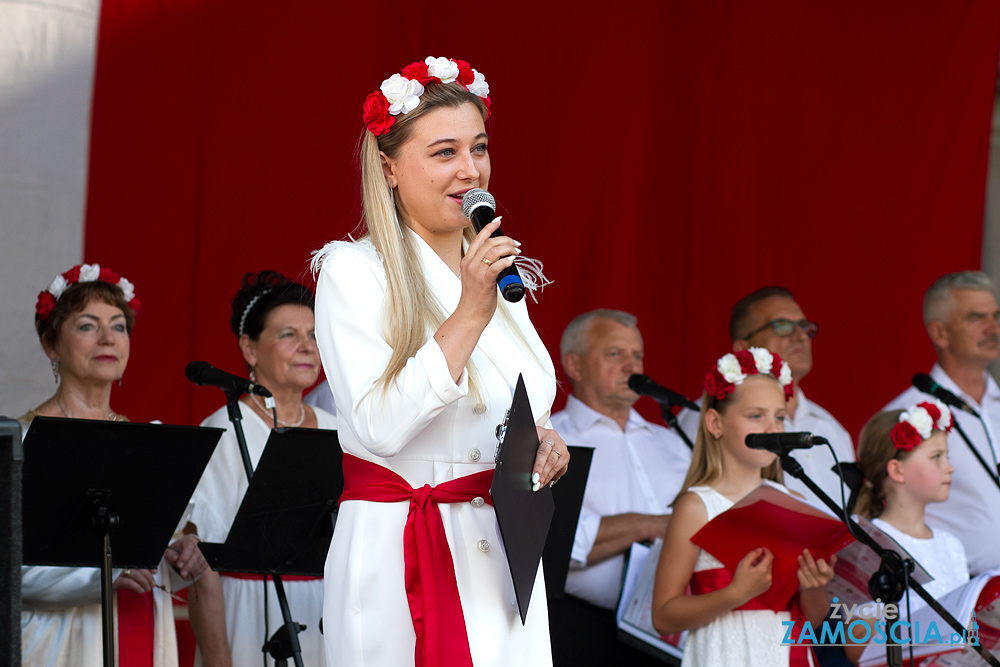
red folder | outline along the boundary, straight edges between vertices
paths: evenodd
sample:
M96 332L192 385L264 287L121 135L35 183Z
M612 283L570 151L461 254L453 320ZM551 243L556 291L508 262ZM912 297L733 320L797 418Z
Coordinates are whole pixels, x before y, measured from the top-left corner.
M771 587L757 598L766 606L775 611L785 609L798 588L798 556L807 548L815 559L827 559L855 539L842 522L802 501L767 484L762 484L728 510L715 517L692 537L692 542L718 559L730 572L734 572L738 563L752 550L763 546L774 554Z

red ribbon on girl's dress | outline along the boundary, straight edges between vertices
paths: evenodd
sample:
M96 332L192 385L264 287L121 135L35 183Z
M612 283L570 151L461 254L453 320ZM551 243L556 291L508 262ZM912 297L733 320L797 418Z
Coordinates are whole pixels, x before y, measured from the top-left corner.
M733 574L724 567L694 572L691 581L691 594L704 594L723 589L732 582ZM809 653L811 652L811 643L807 639L800 643L790 644L789 667L810 667ZM790 612L791 620L801 628L805 618L799 605L797 593L791 599L784 610ZM760 601L756 596L743 605L737 607L732 611L759 610L765 610L774 611ZM813 655L812 664L819 664Z
M383 466L346 454L343 458L345 487L339 501L360 500L379 502L400 502L409 500L409 510L403 536L406 593L416 636L415 667L473 667L468 637L451 554L437 504L467 502L479 497L492 505L489 489L493 476L493 469L454 479L434 487L427 485L415 490L399 475Z

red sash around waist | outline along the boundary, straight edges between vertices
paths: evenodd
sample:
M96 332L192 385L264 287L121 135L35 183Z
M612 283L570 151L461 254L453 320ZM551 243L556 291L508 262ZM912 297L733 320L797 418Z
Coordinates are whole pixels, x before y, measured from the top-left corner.
M117 589L116 594L116 601L118 612L118 664L140 667L151 667L154 663L155 633L155 605L152 591L140 594L127 589ZM161 622L174 622L170 619L161 619Z
M691 580L691 593L696 595L708 593L723 589L732 582L733 576L731 572L723 567L709 570L703 570L694 573ZM807 638L801 642L790 645L789 667L810 667L809 654L811 647ZM802 630L805 619L800 608L797 594L792 597L784 611L788 611L794 624L792 637L796 639ZM737 608L732 611L763 610L772 610L755 597ZM798 632L793 631L798 627Z
M415 667L473 667L468 637L452 559L439 509L437 504L467 502L479 497L492 505L489 490L494 471L488 470L455 479L433 487L427 485L415 490L400 476L387 468L345 453L343 458L344 490L339 501L362 500L377 502L410 502L403 536L405 589L416 636Z

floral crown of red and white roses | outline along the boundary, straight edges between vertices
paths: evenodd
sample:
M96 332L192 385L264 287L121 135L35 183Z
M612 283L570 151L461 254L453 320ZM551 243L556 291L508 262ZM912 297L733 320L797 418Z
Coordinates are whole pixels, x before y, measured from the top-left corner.
M947 433L953 428L953 417L947 406L936 398L930 400L919 403L902 412L897 423L890 432L890 437L896 449L910 452L931 436L935 429Z
M490 106L489 87L483 75L469 65L467 61L428 56L425 60L412 63L383 81L379 90L369 94L363 106L363 121L375 137L387 133L395 122L395 115L408 113L417 107L426 85L430 83L448 83L457 82L462 85L471 93L483 99L486 106Z
M761 374L769 374L776 378L784 390L786 401L792 397L794 389L790 366L777 355L764 348L752 347L751 348L727 354L717 360L716 365L706 374L703 385L707 393L718 400L722 400L731 393L750 375Z
M41 322L47 321L66 289L75 284L87 282L100 281L114 285L120 289L129 307L137 313L140 308L140 301L135 297L134 286L131 282L108 268L103 268L98 264L84 264L75 266L69 270L55 277L47 288L39 293L36 304L36 314Z

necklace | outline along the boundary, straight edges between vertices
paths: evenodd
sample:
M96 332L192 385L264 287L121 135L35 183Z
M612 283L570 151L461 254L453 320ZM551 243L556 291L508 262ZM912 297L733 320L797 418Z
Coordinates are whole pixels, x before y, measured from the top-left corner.
M293 423L286 422L276 418L277 423L282 426L289 427L296 427L300 426L304 423L306 415L304 404L300 404L300 416L297 422ZM258 399L256 395L250 393L250 397L256 407L265 415L269 417L272 415L266 407Z
M72 418L68 413L62 402L59 394L57 393L55 397L57 405L60 409L60 410L66 418ZM113 411L109 411L108 416L108 421L118 422L123 420L122 416L117 414Z

